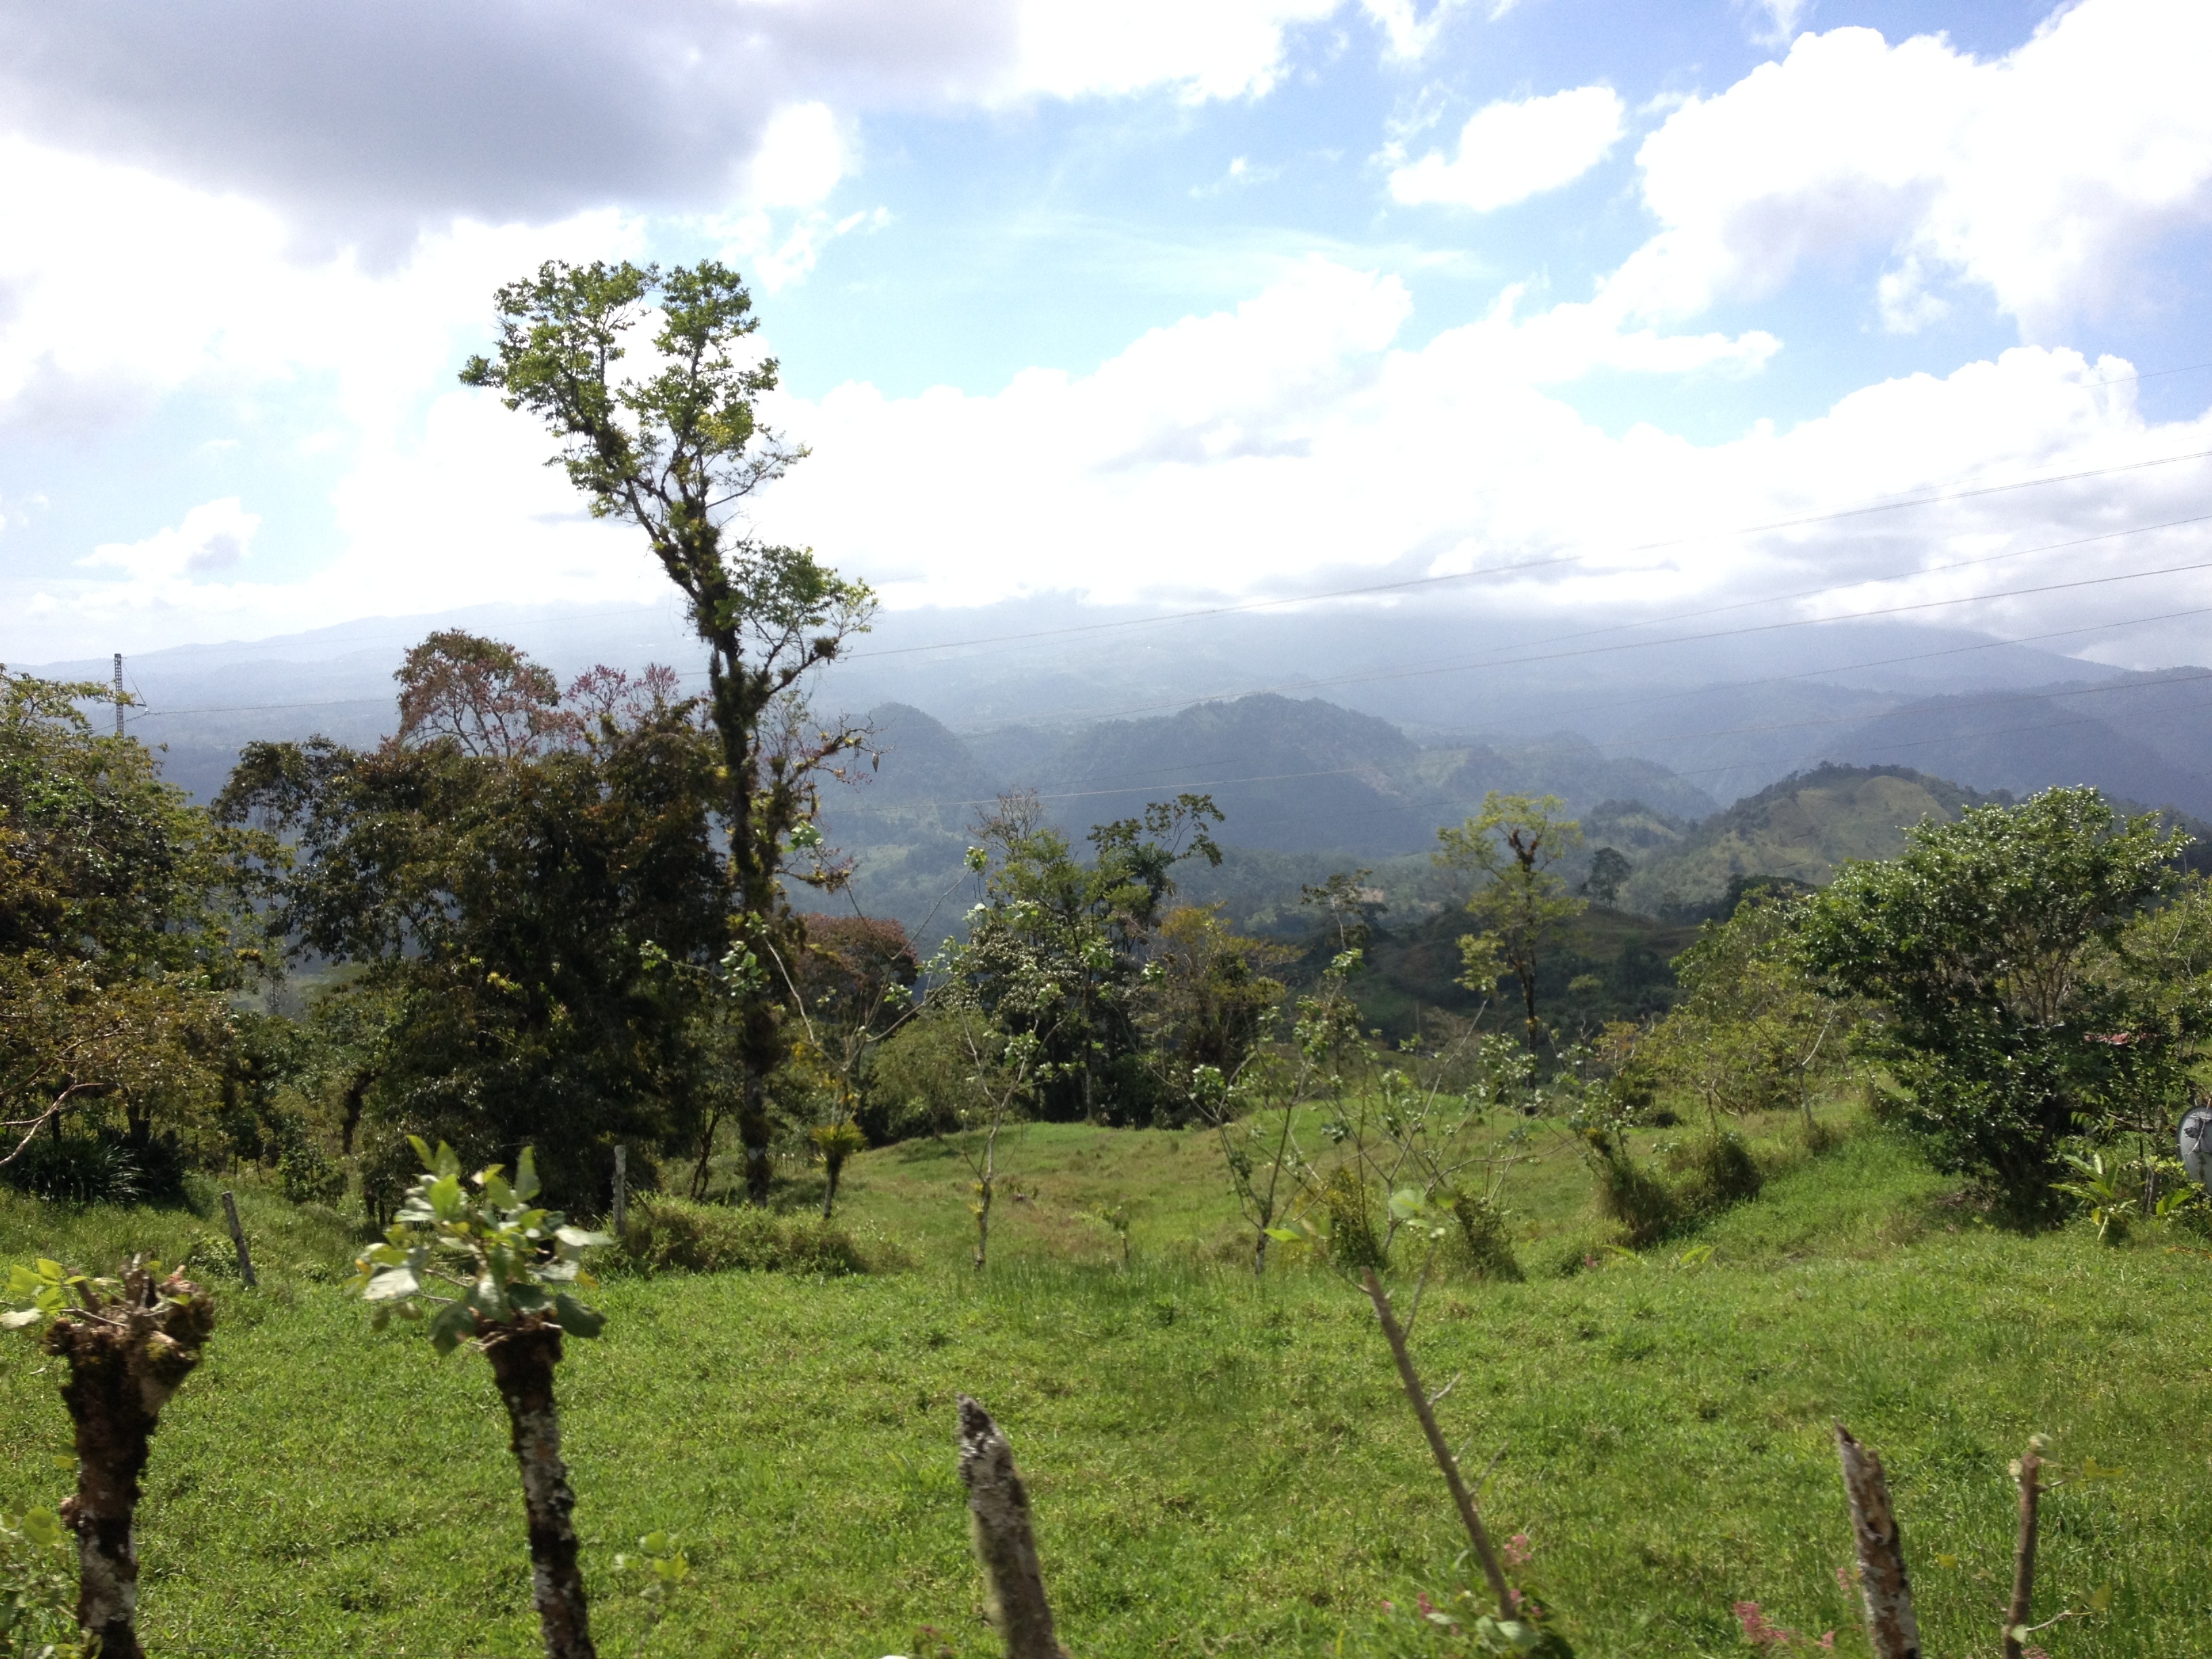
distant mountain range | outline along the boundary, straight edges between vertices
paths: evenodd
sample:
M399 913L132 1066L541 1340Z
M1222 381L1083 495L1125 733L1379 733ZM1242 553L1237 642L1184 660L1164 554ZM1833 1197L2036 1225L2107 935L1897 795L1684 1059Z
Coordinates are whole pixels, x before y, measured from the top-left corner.
M1288 923L1301 882L1365 865L1397 907L1437 902L1426 859L1437 828L1474 811L1489 788L1553 793L1638 866L1627 897L1646 906L1710 899L1734 873L1802 873L1893 849L1903 823L1985 793L2092 782L2114 796L2212 818L2212 673L2193 666L2132 674L1972 635L1860 622L1700 641L1646 638L1632 626L1559 632L1435 604L1164 617L1040 599L963 611L890 612L816 690L825 708L872 708L881 762L869 782L828 799L827 829L859 859L860 902L935 933L968 902L960 861L976 817L1002 790L1033 789L1070 835L1185 791L1209 793L1227 814L1223 868L1189 873L1188 893L1223 900L1237 917ZM394 669L406 648L434 626L462 626L514 641L566 675L600 660L629 668L659 659L696 678L700 659L674 605L599 610L492 605L442 616L374 619L292 638L153 653L125 661L132 732L164 749L167 775L203 799L220 786L244 741L322 733L366 744L391 729ZM45 664L37 672L106 681L108 663ZM1856 781L1817 770L1829 764L1883 771Z

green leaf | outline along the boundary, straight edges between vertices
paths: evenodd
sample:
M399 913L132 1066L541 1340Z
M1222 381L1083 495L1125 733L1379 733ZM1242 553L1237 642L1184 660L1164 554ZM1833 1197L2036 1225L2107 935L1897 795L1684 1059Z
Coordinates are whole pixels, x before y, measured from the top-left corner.
M444 1305L431 1320L428 1333L434 1349L442 1355L450 1352L474 1331L473 1312L466 1302L456 1301Z
M407 1265L386 1268L372 1276L362 1293L365 1301L385 1302L412 1296L420 1292L421 1285L416 1272Z
M537 1196L542 1188L534 1167L534 1147L526 1146L521 1151L513 1186L514 1192L520 1200L526 1201Z
M582 1339L592 1339L599 1335L607 1321L605 1315L581 1304L564 1291L554 1297L554 1304L562 1331Z
M21 1529L26 1538L37 1547L46 1548L59 1545L64 1538L65 1531L56 1512L49 1510L35 1509L28 1511L22 1516Z
M571 1249L579 1249L606 1246L615 1242L610 1234L578 1228L572 1225L562 1225L555 1230L554 1236L560 1243Z

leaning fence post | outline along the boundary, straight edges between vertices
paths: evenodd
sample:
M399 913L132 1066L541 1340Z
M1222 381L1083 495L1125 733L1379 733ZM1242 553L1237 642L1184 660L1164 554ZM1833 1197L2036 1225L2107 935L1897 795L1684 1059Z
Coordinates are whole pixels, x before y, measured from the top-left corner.
M257 1288L257 1280L250 1258L246 1239L231 1190L224 1189L220 1195L229 1232L234 1246L240 1274L244 1285L249 1288Z
M1855 1538L1860 1583L1869 1639L1876 1659L1921 1659L1921 1642L1898 1528L1878 1455L1855 1440L1839 1421L1834 1429Z
M990 1618L1004 1639L1007 1659L1066 1659L1056 1636L1042 1578L1025 1490L1015 1468L1008 1441L986 1409L973 1398L959 1395L959 1474L968 1488L973 1542L986 1579Z
M623 1234L626 1218L626 1145L617 1144L614 1149L614 1168L611 1216L611 1230L618 1243Z
M2002 1659L2023 1659L2025 1635L2032 1613L2033 1579L2037 1546L2039 1500L2043 1489L2039 1481L2044 1437L2032 1435L2026 1455L2011 1466L2019 1492L2013 1589L2002 1633Z

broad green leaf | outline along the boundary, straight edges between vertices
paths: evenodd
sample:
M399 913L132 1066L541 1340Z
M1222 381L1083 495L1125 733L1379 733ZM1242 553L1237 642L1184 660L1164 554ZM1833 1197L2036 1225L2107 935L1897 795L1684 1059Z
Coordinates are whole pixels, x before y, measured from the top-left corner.
M611 1234L582 1229L571 1225L562 1225L555 1230L554 1236L561 1244L577 1249L607 1246L614 1242Z
M61 1543L64 1536L64 1531L57 1512L49 1510L35 1509L24 1513L21 1522L21 1529L26 1538L33 1545L42 1548L52 1547Z
M554 1304L562 1331L582 1339L592 1339L599 1335L607 1321L605 1315L583 1304L563 1291L554 1297Z
M456 1301L444 1305L431 1320L428 1333L434 1349L441 1354L449 1353L466 1338L473 1334L475 1322L472 1312L466 1302Z
M372 1276L362 1293L364 1299L372 1302L383 1302L413 1296L421 1291L421 1283L415 1271L404 1265L386 1268Z
M512 1188L518 1199L526 1201L537 1196L542 1188L534 1168L534 1147L525 1146L520 1155L516 1174Z

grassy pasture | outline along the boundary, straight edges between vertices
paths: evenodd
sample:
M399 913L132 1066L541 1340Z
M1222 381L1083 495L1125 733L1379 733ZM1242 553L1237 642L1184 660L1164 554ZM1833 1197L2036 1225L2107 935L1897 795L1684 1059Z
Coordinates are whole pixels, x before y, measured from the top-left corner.
M1200 1135L1036 1127L1016 1146L988 1273L968 1272L961 1166L928 1143L865 1155L846 1176L855 1227L899 1241L921 1265L897 1273L825 1280L741 1273L611 1279L607 1337L572 1346L562 1382L601 1651L613 1655L990 1655L951 1455L953 1394L975 1392L1001 1417L1030 1481L1064 1638L1077 1656L1449 1652L1382 1606L1451 1589L1463 1544L1368 1315L1333 1274L1291 1266L1259 1282L1219 1258L1241 1253L1213 1146ZM2039 1430L2072 1480L2047 1501L2042 1617L2109 1589L2110 1611L2044 1633L2052 1657L2212 1653L2206 1383L2212 1261L2179 1236L2101 1249L2081 1230L2027 1239L1983 1227L1908 1151L1867 1132L1774 1179L1759 1199L1634 1260L1603 1252L1580 1164L1559 1156L1520 1172L1511 1195L1529 1283L1432 1286L1414 1344L1433 1382L1462 1378L1440 1411L1476 1468L1504 1449L1486 1501L1498 1528L1533 1540L1528 1578L1585 1656L1741 1655L1732 1601L1863 1653L1837 1571L1849 1553L1828 1425L1840 1415L1890 1464L1932 1656L1990 1654L2009 1573L2010 1458ZM258 1294L218 1282L224 1323L158 1437L142 1520L145 1632L155 1653L526 1656L537 1650L519 1498L501 1410L481 1359L434 1359L418 1339L378 1335L326 1277L349 1250L343 1224L243 1188L269 1272ZM42 1357L13 1340L0 1347L0 1504L58 1501L68 1430ZM173 1255L218 1224L175 1213L59 1212L0 1201L0 1252L109 1259L132 1244ZM612 1562L653 1528L681 1535L696 1571L661 1611ZM1129 1203L1133 1265L1091 1210Z

